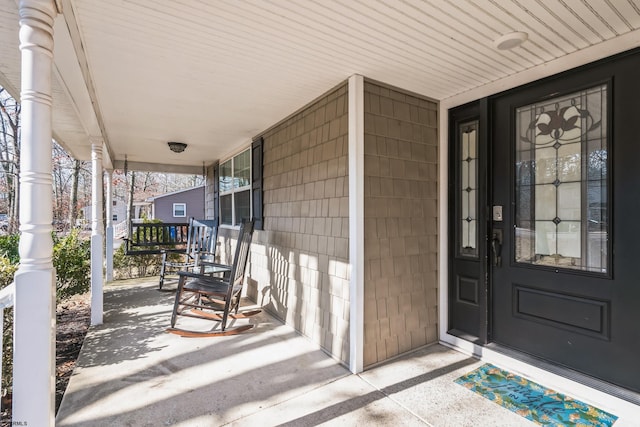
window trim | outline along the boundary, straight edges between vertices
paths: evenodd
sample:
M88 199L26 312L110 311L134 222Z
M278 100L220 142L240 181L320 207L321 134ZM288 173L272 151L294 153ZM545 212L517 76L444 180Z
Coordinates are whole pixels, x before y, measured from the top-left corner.
M220 174L218 171L217 184L219 189L217 197L220 202L223 196L231 195L232 199L231 203L232 213L232 224L227 224L222 222L222 203L218 203L218 210L217 214L219 219L219 227L229 229L240 229L241 221L236 218L235 205L235 193L249 191L250 213L250 217L253 217L254 208L253 193L253 166L252 145L250 144L235 152L231 155L221 160L216 167L220 170L223 164L224 164L231 160L231 166L232 176L235 176L235 158L245 153L248 153L249 161L249 183L244 186L236 188L232 186L230 190L223 191L220 186Z
M180 218L185 218L187 215L187 204L183 202L179 202L181 203L173 203L173 209L172 214L173 212L173 217ZM177 215L176 212L176 207L180 205L183 206L183 210L184 214L182 215Z

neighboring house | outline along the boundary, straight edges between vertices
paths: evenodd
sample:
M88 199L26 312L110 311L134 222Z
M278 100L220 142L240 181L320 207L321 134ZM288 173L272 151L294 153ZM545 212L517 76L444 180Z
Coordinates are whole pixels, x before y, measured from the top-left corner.
M151 208L152 204L151 202L144 200L146 201L133 201L133 208L132 223L139 223L143 222L145 218L151 218L152 216ZM122 220L126 220L126 210L125 212L125 217L122 218Z
M113 225L126 220L127 205L125 201L118 199L114 199L112 202L111 213ZM90 226L91 220L91 213L92 205L81 207L80 212L80 218L77 219L76 226Z
M204 204L205 186L200 186L190 189L177 191L149 198L145 201L151 203L151 219L160 220L164 222L188 222L188 218L192 217L197 218L204 218Z
M126 220L126 216L127 208L126 202L122 200L113 200L112 205L111 214L113 223L116 224L125 220Z

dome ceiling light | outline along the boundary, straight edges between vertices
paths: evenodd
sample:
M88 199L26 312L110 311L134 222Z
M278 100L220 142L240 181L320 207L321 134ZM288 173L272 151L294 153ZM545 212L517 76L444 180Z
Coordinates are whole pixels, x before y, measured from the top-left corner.
M525 32L520 32L518 31L505 34L500 37L493 42L494 47L500 50L509 50L515 48L519 46L528 39L528 34Z
M169 145L170 150L176 153L180 153L184 151L186 149L187 145L187 144L179 142L168 142L168 147Z

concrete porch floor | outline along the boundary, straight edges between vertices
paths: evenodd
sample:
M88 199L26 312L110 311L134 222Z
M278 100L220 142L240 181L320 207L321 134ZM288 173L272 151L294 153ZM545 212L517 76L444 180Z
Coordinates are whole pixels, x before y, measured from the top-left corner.
M167 333L174 293L157 291L157 278L146 279L114 282L106 287L104 324L90 329L56 418L57 426L269 426L361 425L392 426L533 426L531 422L454 383L454 379L482 365L481 361L440 345L434 345L411 353L355 376L305 338L264 312L250 319L256 326L250 331L234 336L210 338L183 338ZM615 427L640 425L631 412L623 414L612 411L620 417ZM606 405L599 405L603 409L611 411ZM203 322L189 318L188 322Z

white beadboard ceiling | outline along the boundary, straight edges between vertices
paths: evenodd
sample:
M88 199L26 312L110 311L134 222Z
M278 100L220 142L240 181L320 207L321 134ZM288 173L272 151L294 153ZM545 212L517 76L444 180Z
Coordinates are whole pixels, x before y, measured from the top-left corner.
M103 136L109 157L117 167L126 157L130 165L152 169L196 171L249 143L251 138L356 73L438 100L448 100L569 56L600 47L599 57L640 45L640 0L216 0L62 0L63 15L56 21L54 91L54 135L78 158L89 159L89 136ZM15 0L0 0L0 29L4 43L0 44L0 84L19 89L18 19ZM530 37L522 46L506 52L494 49L492 41L511 31L524 31ZM189 145L183 154L169 152L166 141L181 141Z

